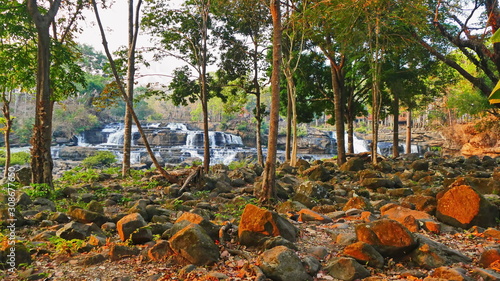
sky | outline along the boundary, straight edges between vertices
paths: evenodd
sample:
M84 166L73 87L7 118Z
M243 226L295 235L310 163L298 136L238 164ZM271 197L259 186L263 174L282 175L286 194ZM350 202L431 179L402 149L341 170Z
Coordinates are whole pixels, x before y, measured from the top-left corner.
M128 43L128 1L124 0L117 0L110 9L99 9L99 14L105 30L108 44L111 52L115 51L121 46L126 46ZM144 84L154 82L166 84L171 80L163 75L170 75L175 68L183 64L171 58L159 62L155 62L150 58L151 67L147 68L141 65L137 74L140 76L145 74L149 75L138 79L139 84ZM84 12L84 20L79 23L83 30L83 33L79 35L77 41L83 44L88 44L94 47L94 49L104 54L104 48L102 44L102 39L97 24L96 17L92 10L88 10ZM150 37L140 30L137 45L138 48L151 46ZM163 76L156 76L153 74L160 74Z

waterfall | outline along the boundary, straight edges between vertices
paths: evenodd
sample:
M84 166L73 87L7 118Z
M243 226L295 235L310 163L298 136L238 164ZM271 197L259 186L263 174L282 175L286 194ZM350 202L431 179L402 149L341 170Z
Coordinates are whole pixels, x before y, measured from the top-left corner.
M177 130L184 131L188 131L187 126L185 124L179 123L169 123L166 125L166 129L167 128L171 130Z
M106 144L105 142L104 145L111 145L115 146L119 145L123 145L124 141L124 138L125 128L121 127L122 128L116 129L113 133L111 128L107 130L112 133L110 133L107 138ZM136 145L136 142L133 136L135 134L133 133L138 133L138 127L134 125L132 128L131 132L132 136L132 145Z
M77 140L77 144L78 146L87 147L91 145L92 144L87 143L84 135L82 134L76 136Z
M370 151L369 148L368 143L366 140L358 138L356 135L353 135L353 143L354 153L356 154ZM348 135L346 132L344 136L345 140L345 148L347 151L348 147ZM337 132L333 131L329 133L331 138L336 140L336 133Z

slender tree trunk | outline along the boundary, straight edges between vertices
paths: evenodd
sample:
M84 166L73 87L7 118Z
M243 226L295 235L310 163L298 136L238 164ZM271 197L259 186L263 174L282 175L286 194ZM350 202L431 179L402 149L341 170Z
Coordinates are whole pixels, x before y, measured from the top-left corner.
M108 46L103 26L100 18L95 0L93 0L92 4L102 39L102 43L107 57L110 64L113 75L124 100L127 103L129 103L129 98L128 100L127 95L117 71L117 69ZM159 163L156 158L154 153L150 147L149 142L135 113L132 106L130 106L131 110L131 114L133 119L144 142L148 154L152 160L154 165L164 178L165 178L170 182L174 183L179 182L177 178L167 173ZM138 6L142 1L143 0L139 0ZM138 26L136 24L136 29ZM138 20L138 17L135 19Z
M291 158L292 144L292 115L293 115L292 111L292 107L291 92L289 83L287 83L287 103L286 134L285 155L285 161L290 162Z
M347 106L346 115L347 127L348 147L347 152L350 153L354 153L354 117L355 119L353 108L353 95L351 91L347 100Z
M132 117L131 112L133 108L134 80L135 70L135 50L134 37L135 39L134 30L134 0L129 0L128 3L129 3L128 32L128 46L127 77L127 99L130 101L126 103L126 108L124 120L124 134L123 151L122 172L122 176L125 177L129 175L130 169L131 155L132 133Z
M204 4L202 8L202 39L203 43L201 53L201 98L203 114L204 144L204 172L207 173L209 172L210 164L210 146L209 139L208 116L208 97L207 80L206 82L207 75L206 71L207 61L207 48L208 32L207 34L208 26L207 28L208 20L208 4Z
M261 132L263 116L262 117L261 107L260 100L261 102L260 89L258 95L256 95L256 103L257 101L256 110L256 117L255 115L256 121L256 134L257 154L258 162L263 168L264 166L264 158L262 148L262 132Z
M33 135L31 141L32 146L31 153L32 183L40 184L45 183L52 187L53 183L52 171L53 169L53 162L51 154L53 102L51 100L51 96L52 92L50 83L50 37L49 28L60 6L61 0L54 0L45 15L41 14L36 0L29 0L27 3L28 11L36 26L38 35L37 70L37 79L35 103L35 123L33 129Z
M254 73L253 82L255 90L256 100L256 110L255 114L256 122L256 137L257 157L257 161L263 168L264 164L264 159L262 149L262 137L261 130L262 122L263 116L262 118L261 99L261 93L260 86L258 78L259 72L258 64L259 60L257 55L258 53L258 47L257 40L254 40L254 48L253 65Z
M10 113L10 105L12 94L11 90L9 93L4 92L2 95L3 103L2 110L5 120L4 136L5 148L5 161L3 178L6 179L8 178L9 170L11 159L10 136L12 128L12 119Z
M354 153L354 126L352 118L349 117L347 120L347 127L348 145L348 153Z
M259 200L267 202L276 196L275 176L276 170L277 148L278 127L279 123L280 89L280 78L282 55L281 50L282 32L281 21L280 0L270 0L270 8L273 24L273 50L272 65L271 88L270 128L269 128L268 151L263 177L262 187L258 196Z
M287 118L287 146L288 152L292 155L289 155L290 166L296 166L297 160L298 137L297 134L297 123L296 100L296 87L293 78L292 70L290 67L290 60L287 60L283 66L285 75L287 82L287 93L288 99Z
M394 158L399 157L399 98L397 94L394 94L394 98L393 102L394 112L393 136L393 149L392 153Z
M296 87L293 80L293 77L289 77L291 78L289 82L291 85L290 84L291 90L291 95L292 117L292 146L291 163L290 161L291 166L295 167L297 163L298 158L297 153L298 148L298 144L297 125L298 127L297 120L296 91Z
M411 110L409 107L407 114L406 133L406 147L405 152L406 154L410 154L411 152L411 144L412 128L411 123L412 125L412 117Z
M372 157L372 162L374 165L378 164L377 151L378 145L378 141L379 117L381 105L380 79L381 73L381 63L382 51L380 47L379 41L380 23L379 15L377 13L375 20L375 24L374 28L375 30L374 38L372 31L370 27L369 34L369 38L370 42L375 41L372 44L371 42L370 51L372 66L372 115L373 119L372 126L372 145L371 149Z
M343 79L342 71L336 63L335 65L334 58L329 58L330 62L332 79L332 83L334 94L335 124L337 143L337 163L339 166L346 162L345 145L345 134L343 104L343 87L342 83Z

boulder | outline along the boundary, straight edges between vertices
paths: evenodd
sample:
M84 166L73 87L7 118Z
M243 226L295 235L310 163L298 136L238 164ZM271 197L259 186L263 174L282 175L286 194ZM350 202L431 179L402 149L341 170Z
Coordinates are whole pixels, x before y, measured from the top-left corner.
M22 167L15 172L15 176L16 180L17 181L23 186L29 186L31 183L31 168L27 166L23 166L25 167Z
M356 242L344 248L343 255L354 258L355 259L362 264L367 264L372 267L378 268L382 268L384 265L384 259L382 255L378 252L370 245L366 243L362 242Z
M21 265L31 265L32 261L31 255L29 249L23 244L18 242L11 246L5 239L5 243L0 244L0 263L2 263L5 268L19 267ZM7 272L7 270L4 271Z
M350 198L343 208L343 211L346 211L352 209L365 210L369 211L373 211L373 207L368 199L362 196L356 196L358 197L354 197Z
M213 240L217 240L219 235L219 231L220 227L211 222L203 217L201 215L189 212L185 212L174 222L176 223L180 222L184 220L200 225L205 231Z
M295 201L289 200L279 204L276 208L276 211L281 214L292 213L298 212L303 209L307 209L307 207L303 204L297 201Z
M155 245L148 250L148 256L151 260L160 262L165 261L174 254L173 250L172 250L168 241L163 240L159 240Z
M320 182L311 181L307 181L295 187L295 193L298 194L302 195L308 198L312 198L321 199L326 197L327 193L327 192Z
M141 252L140 251L137 247L133 246L129 246L113 244L110 247L109 256L111 261L114 261L119 260L125 257L135 256L139 254Z
M349 159L346 162L340 166L339 170L342 171L346 172L347 171L359 171L364 169L365 168L365 164L364 160L358 157L353 157Z
M134 244L138 244L145 243L152 240L153 236L151 231L149 228L145 228L147 224L142 216L138 213L134 213L125 216L117 222L117 230L121 240L124 241L128 240L130 238Z
M400 202L402 206L410 208L410 206L414 206L415 209L419 211L425 212L431 215L434 215L436 210L437 204L436 198L432 196L420 195L409 195L409 196L402 198Z
M326 216L313 211L309 209L303 209L298 212L298 221L303 222L314 221L324 223L329 223L334 221L330 218Z
M450 248L443 244L434 241L420 234L416 234L416 237L419 244L417 248L412 251L407 257L417 266L427 269L431 269L460 262L465 263L470 263L471 259L457 251Z
M386 219L382 219L370 223L357 225L355 230L358 241L372 245L376 250L384 256L393 257L398 257L407 254L417 246L417 242L413 234L403 225L395 220Z
M220 256L219 249L215 243L200 225L192 223L172 236L168 241L172 250L177 254L183 257L190 263L201 266L206 265L211 265L217 262Z
M412 210L392 203L384 206L380 209L381 215L387 218L398 221L406 227L412 232L416 232L420 229L418 221L424 220L431 221L435 219L427 213L415 210Z
M411 169L413 169L415 171L428 171L429 169L429 160L425 159L418 159L420 160L415 160L415 161L411 163Z
M497 272L493 270L478 268L477 267L472 270L472 275L478 279L476 280L493 281L499 281L500 279L500 273Z
M298 229L294 226L286 219L280 216L275 212L263 209L249 203L245 208L241 217L238 229L238 234L239 240L242 245L253 246L259 245L261 239L270 236L280 236L294 243L297 239Z
M499 208L492 204L473 188L467 185L458 185L450 188L439 196L437 202L436 217L443 222L450 225L467 229L473 226L487 227L496 225L496 220L499 216Z
M72 217L75 221L82 223L89 223L93 222L97 224L99 226L101 226L110 219L101 214L96 212L91 211L76 207L72 208L69 208L71 209L68 212L68 216Z
M335 278L342 280L352 281L358 279L362 279L366 277L370 276L370 271L369 271L355 260L356 259L344 257L336 258L329 261L325 268L327 274Z
M67 240L77 239L84 240L90 235L89 226L89 225L84 224L77 222L72 221L72 222L66 224L56 232L57 236Z
M432 272L431 277L435 278L439 278L444 280L457 281L472 281L472 279L466 276L464 271L458 269L446 267L439 267Z
M479 259L479 265L484 268L486 268L490 267L491 264L495 262L500 261L500 248L493 248L487 250L482 253Z
M310 181L318 181L325 182L331 179L332 176L331 176L329 171L323 166L325 165L316 165L307 169L302 172L302 175L306 176Z
M307 273L299 257L295 253L294 251L284 246L278 246L262 253L257 259L259 266L267 278L278 281L302 281L313 280L312 276Z
M24 225L28 222L27 221L22 214L18 209L19 208L14 208L14 210L11 209L13 208L7 207L0 207L0 225L3 226L7 226L15 222L16 227L19 227Z
M375 189L383 187L386 188L393 188L397 185L396 184L393 179L383 178L364 178L360 183L360 185L369 189L375 190Z

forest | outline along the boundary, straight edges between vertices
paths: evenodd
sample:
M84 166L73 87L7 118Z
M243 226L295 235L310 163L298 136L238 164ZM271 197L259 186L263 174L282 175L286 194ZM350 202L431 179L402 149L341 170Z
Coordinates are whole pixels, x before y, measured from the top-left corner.
M381 276L380 268L393 270L402 264L393 261L421 246L439 247L402 227L435 233L457 233L433 228L434 217L412 213L411 228L406 218L402 224L373 219L375 204L384 216L398 221L394 208L365 198L400 198L399 211L423 211L410 195L434 202L435 210L428 211L442 223L465 229L480 226L484 229L456 235L464 247L470 237L491 238L482 230L498 225L498 208L476 192L498 193L498 158L482 155L455 161L428 154L436 160L411 159L412 124L424 120L423 131L433 131L472 150L479 149L500 155L500 7L496 0L280 0L127 0L127 13L112 16L126 28L125 44L115 50L109 47L110 30L106 28L104 14L125 3L105 0L0 0L0 79L2 147L1 160L4 190L0 194L7 205L16 194L12 188L28 188L15 201L18 206L44 205L49 207L22 222L31 227L41 221L48 227L62 223L50 240L54 247L47 252L74 257L83 247L83 239L101 249L111 249L110 260L139 255L139 249L126 247L153 242L152 227L157 236L145 256L154 261L168 261L178 265L180 258L198 266L216 264L238 269L233 280L327 280L353 280L370 276L364 266L370 266L372 275ZM297 242L299 230L268 211L288 201L297 212L283 211L292 222L342 223L351 230L350 220L375 224L371 227L356 226L357 240L364 240L378 227L401 234L402 248L375 247L378 256L353 266L354 276L346 277L335 270L338 260L330 260L324 268L318 265L332 255L310 260L305 271L289 275L264 268L270 257L245 249L260 244L273 250ZM143 126L149 122L198 122L203 130L202 163L185 169L160 164ZM61 139L71 139L111 122L122 122L125 129L121 162L106 154L87 159L69 172L56 171L51 148ZM230 168L212 164L208 127L215 122L221 130L237 128L255 138L256 158L252 163L232 163ZM297 156L299 137L308 136L303 126L312 127L321 120L336 132L336 157L311 164ZM4 269L18 267L24 253L31 264L30 252L10 245L9 234L0 234L0 264ZM477 260L470 248L465 255L438 248L447 253L446 262L422 262L421 251L408 258L423 269L436 268L452 260L467 264ZM133 129L137 129L152 164L147 170L139 171L131 164ZM367 121L371 144L370 153L354 156L354 140L359 120ZM382 124L393 134L391 157L381 157L376 151ZM476 203L463 213L491 214L483 217L449 219L462 207L451 199L463 197ZM330 238L332 231L303 224L303 243L315 243L313 233ZM102 43L99 47L79 42L87 20L93 23L91 30ZM166 226L177 215L196 223L177 232ZM257 235L250 229L262 223L251 221L260 214L276 219ZM129 210L111 220L98 200ZM146 70L153 64L177 65L171 73L152 74ZM196 219L224 205L224 212L214 216L220 225ZM286 136L284 164L277 160L279 136ZM18 211L10 206L1 212L3 222L18 218ZM398 149L403 121L405 128L407 149L403 156ZM180 242L182 231L196 233L196 242ZM469 168L478 179L453 181ZM206 277L182 280L219 280L228 278L196 273ZM205 243L199 233L199 223L211 237ZM9 266L8 249L16 253L15 266ZM30 146L29 152L13 153L13 147ZM270 233L285 240L260 241ZM110 244L111 235L118 236L124 244ZM206 254L201 258L185 249L200 244L193 252ZM29 166L25 181L16 174ZM222 200L212 207L199 200ZM53 202L67 219L55 218L56 208ZM138 46L138 38L148 38L148 45ZM492 178L492 183L480 184L478 178ZM433 184L447 186L439 194ZM129 221L136 227L125 235ZM230 240L238 232L239 245ZM104 261L85 260L87 266ZM18 223L10 233L21 231ZM112 252L122 246L124 254ZM163 273L163 280L169 280L170 273ZM338 245L343 235L335 233ZM140 82L153 75L152 82ZM195 202L198 213L188 203ZM134 193L148 195L139 199Z

